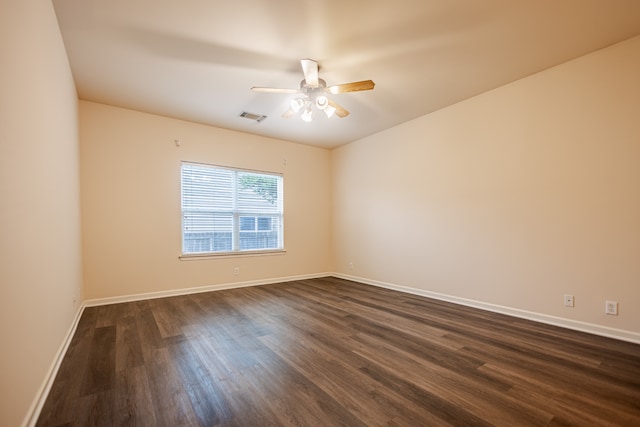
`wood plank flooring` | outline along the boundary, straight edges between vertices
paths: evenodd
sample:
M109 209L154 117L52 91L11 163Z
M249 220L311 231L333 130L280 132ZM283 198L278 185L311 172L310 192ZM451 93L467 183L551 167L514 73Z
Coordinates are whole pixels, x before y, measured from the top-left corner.
M632 344L334 278L325 278L86 308L39 419L38 426L488 426L616 426L640 426L640 345Z

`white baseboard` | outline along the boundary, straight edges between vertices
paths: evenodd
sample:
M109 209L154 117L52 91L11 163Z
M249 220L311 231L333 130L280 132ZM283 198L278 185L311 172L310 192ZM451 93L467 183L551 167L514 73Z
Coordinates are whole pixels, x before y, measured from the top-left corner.
M133 294L122 296L93 299L84 301L84 305L88 307L118 303L175 296L215 291L245 287L263 285L316 278L331 276L333 273L319 273L315 274L293 276L264 279L249 281L220 284L163 291L159 291L139 294Z
M26 416L21 425L23 427L32 427L36 425L38 418L50 391L59 369L77 328L80 319L86 305L81 304L78 309L70 327L60 347L57 352L44 380L39 389L34 400L29 408Z
M454 303L471 307L508 315L574 330L634 343L640 344L640 333L603 326L529 311L448 295L379 281L360 277L347 275L339 273L333 273L332 276L384 288Z

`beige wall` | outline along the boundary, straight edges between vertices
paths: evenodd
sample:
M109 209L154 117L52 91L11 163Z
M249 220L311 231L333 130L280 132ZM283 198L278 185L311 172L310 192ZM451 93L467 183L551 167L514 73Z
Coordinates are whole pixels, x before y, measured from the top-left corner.
M636 333L640 331L640 36L342 147L333 152L333 269L342 274L522 310ZM618 300L620 313L616 318L604 314L605 299ZM575 294L575 309L563 307L563 294Z
M52 5L48 0L3 0L0 12L0 182L0 426L17 426L24 420L71 326L78 309L81 287L78 138L77 133L77 97Z
M83 241L85 293L87 299L94 299L243 282L249 282L330 272L330 152L326 150L83 101L80 106ZM285 254L259 257L238 257L180 262L181 240L180 191L180 161L188 161L284 173L285 222ZM240 275L233 276L234 267L240 267ZM173 142L177 139L181 142L179 147Z
M85 300L240 282L253 282L335 271L345 275L485 302L640 334L640 142L640 80L640 38L636 38L525 79L330 152L324 150L86 102L80 102L81 155L78 159L78 102L51 2L47 0L5 0L0 15L0 120L0 232L0 329L3 348L0 354L0 425L18 425L28 412L76 315L84 278ZM285 175L285 255L180 261L179 163L183 160L279 172ZM620 302L620 316L611 318L602 314L605 298ZM562 308L562 294L576 295L576 308ZM80 208L82 212L82 263L80 235Z

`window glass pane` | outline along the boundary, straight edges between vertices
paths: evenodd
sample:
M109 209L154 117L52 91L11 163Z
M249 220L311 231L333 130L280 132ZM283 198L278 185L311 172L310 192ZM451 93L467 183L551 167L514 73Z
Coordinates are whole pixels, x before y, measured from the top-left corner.
M212 212L198 211L183 211L183 253L213 252L216 251L232 251L232 244L233 218L232 214L221 214Z
M271 224L271 218L269 217L259 217L258 220L258 230L261 231L270 230L272 229Z
M240 249L243 250L268 249L277 248L278 238L277 232L270 231L272 232L240 232Z
M246 217L240 217L240 230L243 231L251 231L255 230L255 222L256 218L254 217L248 217L244 216Z
M242 211L278 212L280 208L278 201L279 197L278 192L278 180L280 177L273 175L267 175L244 172L238 172L238 209Z
M233 171L224 169L218 169L197 165L190 165L186 168L183 167L182 180L182 192L183 190L182 205L183 209L220 210L229 210L233 205L234 193L233 195L234 179Z

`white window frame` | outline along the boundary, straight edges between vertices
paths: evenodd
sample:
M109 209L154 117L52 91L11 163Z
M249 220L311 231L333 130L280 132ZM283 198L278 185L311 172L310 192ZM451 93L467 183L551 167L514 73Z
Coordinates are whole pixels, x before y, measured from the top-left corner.
M180 259L255 255L276 254L285 252L284 243L284 197L283 193L284 181L283 175L279 173L230 167L183 161L180 165L180 181L181 229L181 254ZM232 219L231 224L232 244L230 250L185 251L186 247L185 238L188 228L186 221L189 214L193 215L194 209L185 209L185 193L183 173L184 166L190 166L228 171L233 174L233 188L228 189L233 193L231 204L223 209L209 209L203 212L214 214L230 216ZM238 193L239 189L238 176L243 174L255 174L277 178L277 198L275 202L275 207L263 211L258 207L259 203L248 209L239 209L238 204L239 198ZM259 218L269 217L271 222L271 230L277 234L277 247L241 249L241 233L245 233L241 229L241 217L255 217L255 229L247 232L259 233L258 224ZM280 224L274 230L274 222Z

